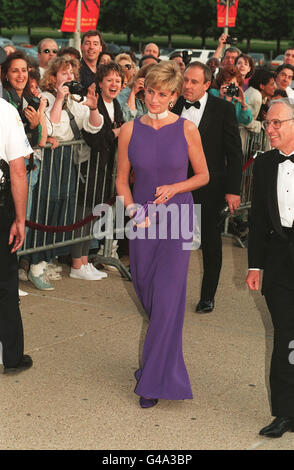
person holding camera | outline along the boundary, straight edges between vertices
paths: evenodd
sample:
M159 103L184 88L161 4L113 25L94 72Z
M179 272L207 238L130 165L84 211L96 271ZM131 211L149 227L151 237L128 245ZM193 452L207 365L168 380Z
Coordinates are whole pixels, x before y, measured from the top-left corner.
M99 132L103 124L103 119L98 112L97 103L97 95L92 84L88 89L85 100L83 95L86 91L79 82L79 65L77 60L68 56L53 58L49 63L40 84L42 95L49 102L46 111L48 134L61 142L70 141L80 138L80 132L83 127L90 133ZM77 172L73 162L71 145L67 145L53 149L45 148L41 174L39 182L39 205L38 222L42 224L58 226L68 225L74 222L75 205L77 184ZM48 277L48 265L56 255L68 255L71 250L70 246L56 249L43 251L32 254L32 261L28 277L36 288L43 290L53 290L54 288ZM91 274L87 254L73 260L72 271L81 279L98 279L98 274ZM46 233L46 244L71 239L72 235L69 231L64 237L62 233L55 234L51 233ZM44 232L37 232L37 245L44 245ZM78 91L82 96L73 93ZM50 187L47 186L50 180Z
M218 43L218 47L213 55L213 57L221 60L221 66L224 67L234 65L235 59L240 55L241 51L235 46L237 43L237 38L232 37L225 33L220 36ZM230 46L226 48L227 44Z
M238 123L241 124L248 125L252 120L252 114L248 106L244 93L242 86L243 86L243 79L241 74L235 66L227 67L220 70L213 84L213 87L209 91L210 94L230 102L235 105L235 110Z
M4 90L3 91L3 98L14 106L18 111L25 128L25 132L29 140L31 147L35 147L40 144L42 132L42 127L40 124L40 115L44 110L44 99L39 110L41 102L39 98L34 97L29 88L29 64L28 59L24 53L20 51L18 51L9 55L6 60L2 65L1 78Z

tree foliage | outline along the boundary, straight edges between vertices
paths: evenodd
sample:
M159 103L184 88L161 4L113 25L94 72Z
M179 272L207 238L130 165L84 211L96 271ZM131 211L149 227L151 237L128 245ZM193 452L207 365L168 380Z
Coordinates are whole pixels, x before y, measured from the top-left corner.
M129 41L132 34L142 38L152 35L167 35L171 41L173 34L188 34L193 37L202 36L202 45L205 46L205 38L211 36L218 37L222 30L216 26L216 0L101 0L99 27L102 31L127 34ZM282 39L294 40L294 15L293 0L239 0L236 28L230 32L242 39L247 39L248 46L251 38L256 38L276 40L278 48ZM0 27L13 28L19 26L50 26L58 29L61 24L66 0L1 0L0 17Z

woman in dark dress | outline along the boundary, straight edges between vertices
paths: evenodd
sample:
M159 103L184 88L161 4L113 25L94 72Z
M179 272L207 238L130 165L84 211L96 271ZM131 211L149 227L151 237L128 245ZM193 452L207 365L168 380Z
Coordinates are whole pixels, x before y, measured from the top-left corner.
M181 91L183 79L177 65L170 62L161 62L150 70L145 79L145 102L149 113L122 126L119 138L118 172L116 185L118 195L122 197L129 214L134 228L130 241L130 261L132 277L135 290L150 320L147 334L145 340L141 367L136 373L137 385L135 391L140 397L140 404L143 409L156 405L158 399L183 399L192 398L191 387L182 352L182 331L184 319L187 275L190 252L186 244L191 245L193 233L193 201L191 191L208 183L209 175L198 129L192 122L179 117L167 110L174 103ZM136 204L144 204L150 202L146 214L141 221L136 213ZM129 174L131 166L134 170L135 180L133 194L129 185ZM196 175L187 180L187 173L189 160ZM150 214L157 206L159 210L157 214ZM169 213L165 219L165 208ZM175 236L175 228L179 233Z

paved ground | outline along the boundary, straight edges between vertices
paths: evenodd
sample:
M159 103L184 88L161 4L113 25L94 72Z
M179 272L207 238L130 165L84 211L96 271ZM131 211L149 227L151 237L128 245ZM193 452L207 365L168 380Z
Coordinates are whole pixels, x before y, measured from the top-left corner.
M188 282L186 315L183 340L185 357L194 395L194 400L170 402L163 400L154 408L143 411L138 404L138 398L133 392L135 381L133 374L137 367L147 323L135 298L131 283L112 270L106 280L92 282L73 280L68 277L68 268L64 266L64 281L55 281L55 291L44 293L36 290L29 282L22 282L20 287L30 293L21 302L25 334L25 352L33 355L34 367L24 373L12 376L0 375L1 409L0 449L143 449L166 450L229 449L293 449L294 435L287 432L281 439L273 440L260 437L257 432L271 420L267 388L265 384L271 351L272 329L263 298L259 293L250 294L245 285L247 250L235 247L230 239L225 239L223 269L214 312L206 315L194 314L199 291L201 264L200 252L192 252Z

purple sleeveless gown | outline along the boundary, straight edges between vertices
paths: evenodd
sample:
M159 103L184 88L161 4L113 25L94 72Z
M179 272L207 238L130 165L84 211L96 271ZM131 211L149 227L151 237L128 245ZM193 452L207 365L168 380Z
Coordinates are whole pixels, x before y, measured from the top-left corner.
M135 394L150 398L179 400L193 398L191 387L183 356L182 345L182 332L185 309L187 276L193 229L193 195L189 192L176 195L168 201L166 205L174 204L185 209L180 217L180 224L185 225L189 232L189 238L181 236L173 240L171 226L173 216L168 217L167 239L159 239L158 232L156 239L130 239L130 264L133 283L137 295L149 317L149 326L145 340L142 359L142 367L136 372L137 384ZM184 132L184 118L179 118L176 122L165 126L158 130L142 123L139 119L135 119L132 135L129 146L129 158L135 174L135 181L133 193L134 202L141 204L155 199L154 194L157 186L173 184L187 179L188 161L188 147ZM146 233L147 229L137 229ZM183 249L183 243L189 248Z

